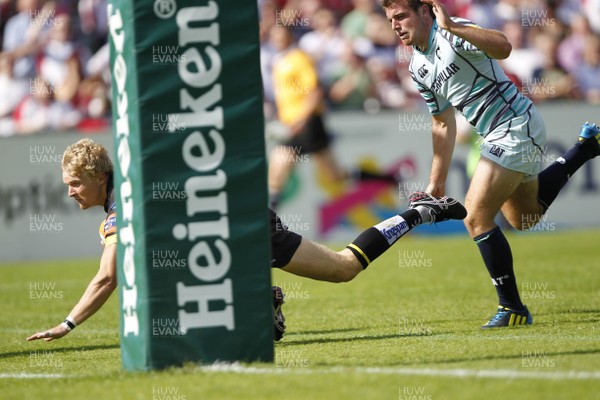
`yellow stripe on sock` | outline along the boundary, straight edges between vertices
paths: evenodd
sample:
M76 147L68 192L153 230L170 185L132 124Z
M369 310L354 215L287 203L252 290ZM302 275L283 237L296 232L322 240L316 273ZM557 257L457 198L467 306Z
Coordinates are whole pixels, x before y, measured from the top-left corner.
M369 265L371 262L369 258L367 256L359 247L352 243L351 243L347 245L357 251L364 259Z

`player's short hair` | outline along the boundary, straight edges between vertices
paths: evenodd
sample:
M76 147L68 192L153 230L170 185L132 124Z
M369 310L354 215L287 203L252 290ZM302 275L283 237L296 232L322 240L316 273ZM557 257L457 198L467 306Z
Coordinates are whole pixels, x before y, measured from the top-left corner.
M417 12L419 8L423 5L426 5L432 18L435 19L435 15L432 8L429 4L422 3L421 0L381 0L381 5L383 8L387 8L391 6L393 4L403 1L413 10Z
M96 177L102 174L112 174L113 170L113 165L106 149L103 145L99 144L88 138L84 138L73 144L67 147L63 154L62 163L62 169L70 175L78 177L85 173L91 177Z

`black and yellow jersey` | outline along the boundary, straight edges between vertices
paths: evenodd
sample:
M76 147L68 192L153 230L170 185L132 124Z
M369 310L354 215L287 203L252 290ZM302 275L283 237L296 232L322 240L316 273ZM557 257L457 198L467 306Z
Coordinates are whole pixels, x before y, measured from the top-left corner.
M107 185L107 197L104 205L104 209L107 215L101 223L99 227L99 233L101 241L104 247L112 244L116 244L117 240L116 208L116 203L114 200L114 195L112 175L110 173Z

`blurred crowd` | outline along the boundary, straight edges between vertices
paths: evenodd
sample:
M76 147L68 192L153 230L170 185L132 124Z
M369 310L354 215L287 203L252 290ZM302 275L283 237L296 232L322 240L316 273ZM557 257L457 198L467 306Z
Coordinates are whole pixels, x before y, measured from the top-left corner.
M0 136L75 129L81 131L104 129L110 124L110 92L109 55L107 43L107 0L0 0ZM412 51L400 44L376 0L258 0L261 22L261 63L267 113L273 113L274 86L271 74L272 62L277 52L270 39L272 28L284 26L293 30L295 45L312 58L327 105L332 109L354 109L375 112L383 108L409 110L422 107L423 103L410 78L407 67ZM513 45L512 55L502 63L503 68L523 92L537 102L574 99L600 105L600 0L443 0L450 14L470 19L482 26L502 30Z
M259 4L261 15L261 61L266 100L273 102L275 88L270 74L271 64L277 57L269 35L275 28L283 26L293 30L297 47L314 59L325 98L330 109L363 109L368 112L376 112L382 108L409 110L423 107L424 103L412 82L407 67L412 51L400 43L376 0L260 0ZM508 75L525 94L537 102L557 100L581 100L600 105L600 0L442 0L450 15L466 18L484 27L502 30L514 47L511 56L500 63Z
M0 136L75 129L86 131L110 126L110 96L109 53L107 43L107 0L0 0L0 42L2 46L0 54Z

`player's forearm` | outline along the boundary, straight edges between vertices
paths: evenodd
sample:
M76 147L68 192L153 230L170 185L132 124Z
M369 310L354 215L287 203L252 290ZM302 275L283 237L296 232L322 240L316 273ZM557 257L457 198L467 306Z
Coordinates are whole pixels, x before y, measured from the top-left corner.
M448 27L448 31L457 36L464 39L478 48L489 56L495 59L507 59L512 50L512 46L503 33L499 31L460 24L454 22Z
M114 291L116 287L116 281L109 278L106 278L92 281L77 304L69 314L75 321L79 325L93 315L103 306Z
M432 134L433 156L430 178L430 184L441 186L445 185L454 149L456 136L456 128L455 121L452 119L444 122L438 121L434 121L432 129Z

